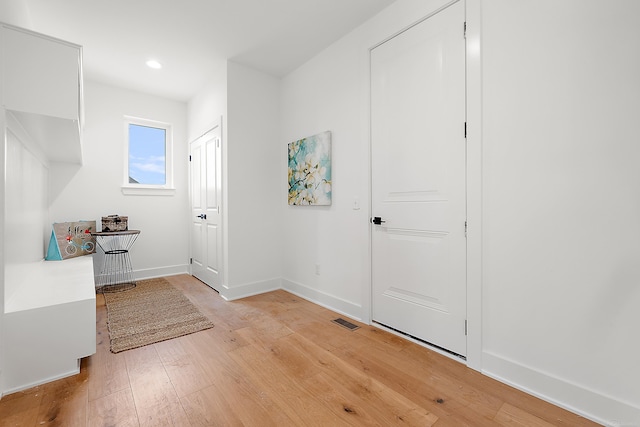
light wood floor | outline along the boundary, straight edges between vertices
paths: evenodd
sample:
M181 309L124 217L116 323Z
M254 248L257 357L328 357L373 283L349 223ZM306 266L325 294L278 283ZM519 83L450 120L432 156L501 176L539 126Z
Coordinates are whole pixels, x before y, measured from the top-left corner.
M226 303L218 294L190 276L182 275L167 278L215 322L215 328L176 339L117 354L110 354L104 300L99 294L97 306L97 353L83 361L79 375L6 396L0 400L0 426L7 426L240 426L392 426L592 426L596 424L497 382L466 367L462 364L376 328L364 325L356 331L350 331L331 322L337 314L283 291L279 291Z

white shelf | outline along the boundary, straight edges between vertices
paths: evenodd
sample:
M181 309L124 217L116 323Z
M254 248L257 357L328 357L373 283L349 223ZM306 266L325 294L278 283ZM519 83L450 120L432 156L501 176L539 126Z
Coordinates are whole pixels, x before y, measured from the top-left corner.
M82 164L82 132L78 120L74 120L31 113L27 113L13 110L6 110L8 126L19 126L38 147L38 150L42 152L45 156L46 162L52 162Z

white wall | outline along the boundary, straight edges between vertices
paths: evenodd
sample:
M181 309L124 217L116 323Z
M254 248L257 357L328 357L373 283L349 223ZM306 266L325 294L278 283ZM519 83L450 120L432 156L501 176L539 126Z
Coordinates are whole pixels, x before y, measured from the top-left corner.
M188 141L193 141L210 129L222 118L226 120L227 112L227 66L226 61L222 61L218 65L210 77L206 85L188 102ZM223 132L226 132L226 122L223 122ZM223 139L226 140L226 134L223 134Z
M474 167L482 186L482 251L472 256L482 260L483 277L471 279L482 285L482 348L469 350L482 355L478 365L484 372L604 423L640 423L640 383L634 379L640 345L634 337L640 320L640 262L640 200L638 196L640 146L633 128L640 113L640 31L633 21L640 11L640 3L622 0L611 3L575 0L563 2L494 0L481 2L481 13L474 25L482 24L482 69L469 78L481 83L482 104L467 107L482 114L472 119L483 127L468 144L481 144L482 169ZM333 131L333 205L328 208L287 207L283 214L283 286L352 316L369 320L368 203L368 48L445 3L400 0L282 80L282 154L287 142L325 130ZM361 211L351 210L354 197L360 198ZM320 264L320 276L315 276L315 263ZM469 2L477 10L478 1Z
M280 186L284 211L283 277L287 289L360 319L367 319L363 289L368 277L365 268L367 254L369 196L367 189L367 127L360 106L367 95L367 85L360 79L363 59L359 54L358 40L347 40L345 47L338 45L320 55L283 80L283 135L279 149L282 159ZM332 134L332 205L327 207L288 206L285 197L287 190L286 165L287 143L330 130ZM360 210L352 209L357 199ZM319 275L315 273L317 264L319 269Z
M187 130L187 108L186 104L93 82L87 80L84 87L85 97L85 125L83 139L83 166L53 164L50 173L50 222L62 222L82 219L96 220L99 229L102 215L117 214L129 217L129 228L142 231L130 254L136 277L141 278L186 272L188 267L188 194L187 161L188 157ZM173 196L157 196L123 195L121 190L125 155L125 136L124 115L155 120L172 124L173 128L174 183L176 190Z
M519 2L494 0L483 2L483 133L484 336L485 367L492 373L563 401L568 405L597 415L605 422L617 420L640 425L640 386L637 363L640 342L634 338L640 319L640 199L638 195L640 147L636 130L640 109L640 29L635 22L640 13L640 2L556 1Z
M275 287L280 288L281 264L281 211L286 194L281 192L279 171L282 164L282 153L279 149L279 105L279 80L263 73L233 62L228 62L228 96L227 100L228 114L227 167L225 176L227 188L228 212L227 220L228 252L227 291L222 293L229 297L236 297Z
M0 21L24 28L31 28L31 19L28 8L24 0L3 0L0 3Z
M46 233L48 218L47 188L48 172L47 165L26 147L24 139L14 133L11 129L7 129L7 140L5 176L6 180L4 222L5 232L3 243L5 250L4 266L5 270L5 300L9 300L22 280L19 279L24 273L25 265L36 263L44 258L46 249L43 237Z
M189 116L190 140L194 140L222 118L223 136L222 154L223 182L223 277L221 295L229 300L281 287L280 212L282 199L278 182L281 163L281 154L278 150L279 134L279 80L263 73L233 62L226 62L211 76L207 85L189 103Z
M6 237L4 220L6 201L5 184L0 185L0 211L2 214L0 221L0 242L4 242L0 246L0 367L4 366L4 355L6 350L4 328L5 284L5 245ZM4 112L0 112L0 176L5 176L6 166L6 135L5 116ZM5 376L1 367L0 369L0 390L4 389L4 380ZM0 42L3 42L1 34L0 36Z

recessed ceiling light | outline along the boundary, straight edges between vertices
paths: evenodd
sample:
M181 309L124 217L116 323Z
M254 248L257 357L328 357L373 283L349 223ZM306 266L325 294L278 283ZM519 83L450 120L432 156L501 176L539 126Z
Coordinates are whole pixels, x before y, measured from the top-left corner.
M145 62L147 66L153 69L160 69L162 68L162 64L155 60L149 60Z

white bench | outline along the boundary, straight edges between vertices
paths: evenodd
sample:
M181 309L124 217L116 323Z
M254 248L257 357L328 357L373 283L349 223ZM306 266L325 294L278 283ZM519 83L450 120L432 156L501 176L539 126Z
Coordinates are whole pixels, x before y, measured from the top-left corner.
M93 260L90 255L61 261L43 261L19 267L21 272L14 290L5 302L4 327L5 369L3 381L3 394L14 392L61 378L79 373L81 358L94 354L96 350L96 298L94 281Z

